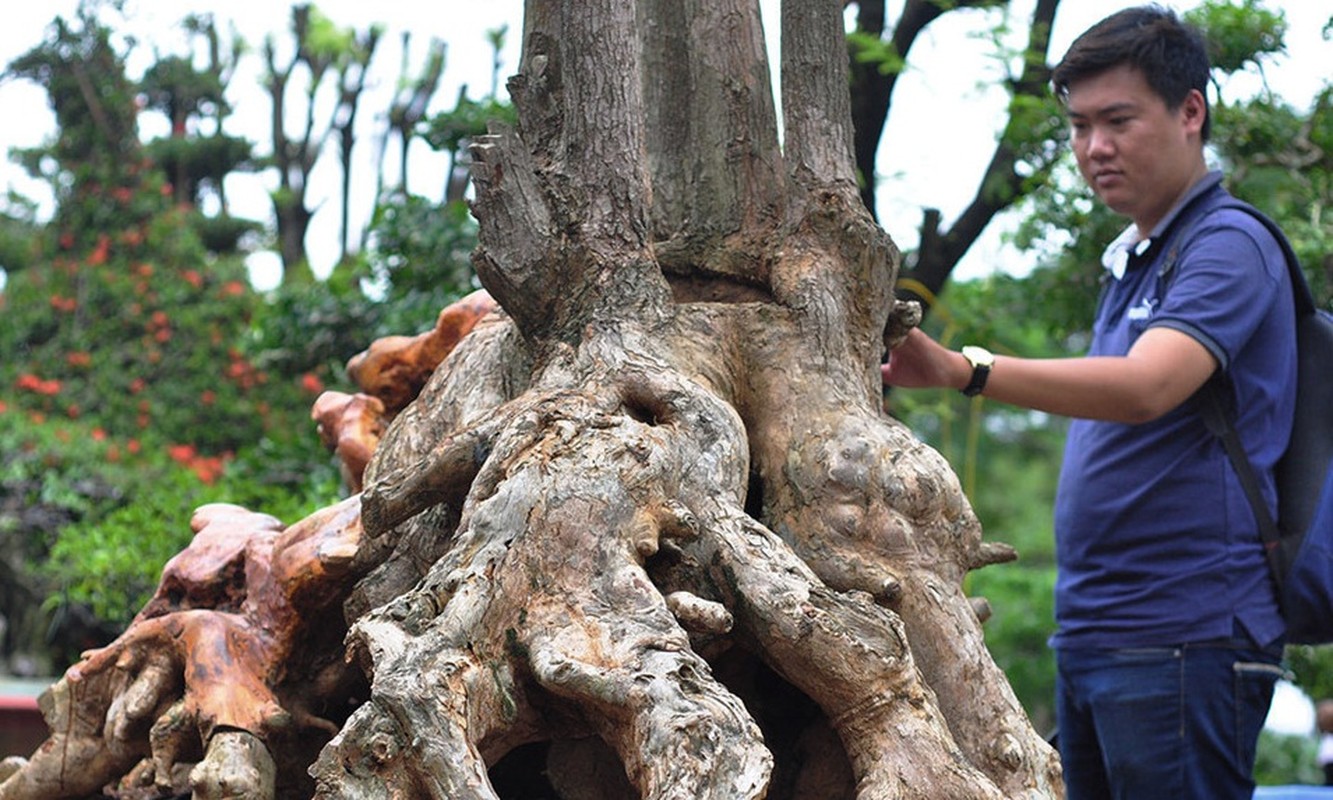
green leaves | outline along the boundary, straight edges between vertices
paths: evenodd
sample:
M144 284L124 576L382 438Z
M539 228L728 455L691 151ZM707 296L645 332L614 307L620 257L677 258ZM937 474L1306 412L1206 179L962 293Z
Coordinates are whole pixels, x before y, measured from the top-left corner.
M1183 19L1203 31L1210 44L1210 55L1214 68L1228 74L1240 71L1252 65L1258 66L1265 57L1285 52L1284 37L1288 28L1282 11L1269 11L1260 0L1243 0L1238 4L1221 0L1211 0L1184 14Z
M447 153L457 153L465 141L472 140L486 133L488 124L493 120L509 125L515 124L517 116L512 104L491 98L477 101L462 97L453 110L439 113L428 120L422 136L435 150Z
M852 60L857 63L875 65L880 75L900 74L906 67L906 61L891 40L882 39L877 35L861 31L853 31L847 35L848 44Z

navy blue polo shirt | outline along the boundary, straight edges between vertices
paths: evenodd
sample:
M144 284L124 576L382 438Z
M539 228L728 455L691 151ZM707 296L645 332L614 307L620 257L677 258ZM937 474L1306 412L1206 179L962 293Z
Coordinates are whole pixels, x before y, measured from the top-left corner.
M1155 421L1137 425L1078 419L1071 422L1055 508L1057 557L1056 614L1058 629L1051 642L1058 648L1159 646L1230 638L1237 625L1261 646L1275 641L1284 631L1254 515L1220 442L1206 430L1193 399ZM1226 197L1218 172L1201 181L1159 225L1147 242L1129 250L1123 278L1111 277L1096 318L1089 356L1123 356L1146 329L1162 325L1184 332L1203 344L1232 376L1239 410L1237 428L1271 505L1275 501L1271 470L1288 442L1294 403L1295 341L1292 294L1282 249L1260 222L1240 209L1207 209ZM1161 285L1158 273L1169 244L1171 224L1184 208L1184 238L1169 285Z

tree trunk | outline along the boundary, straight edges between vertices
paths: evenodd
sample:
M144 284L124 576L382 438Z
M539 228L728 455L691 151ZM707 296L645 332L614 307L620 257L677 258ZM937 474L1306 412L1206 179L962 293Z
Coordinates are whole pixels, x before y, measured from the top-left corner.
M496 130L473 148L481 242L473 263L503 312L472 328L378 441L362 494L289 527L230 506L202 509L194 544L169 567L157 597L118 642L78 664L44 699L55 736L0 788L0 798L74 797L138 768L168 787L173 765L197 759L189 780L196 797L301 796L280 777L300 773L310 740L330 738L310 768L318 798L501 798L540 783L542 795L564 798L1045 798L1061 796L1058 759L1029 723L984 645L976 611L961 587L968 570L1013 557L1006 547L983 544L978 523L947 464L882 411L878 374L885 332L912 322L890 294L899 254L861 205L854 176L840 2L785 3L782 23L785 148L779 148L757 5L751 0L573 0L528 4L521 71L509 84L519 115L518 130ZM433 371L434 350L417 339L399 342L403 365L378 355L359 361L361 385ZM348 628L330 624L325 609L341 602ZM369 437L364 404L346 412ZM444 313L432 337L457 329ZM336 645L345 630L351 669Z

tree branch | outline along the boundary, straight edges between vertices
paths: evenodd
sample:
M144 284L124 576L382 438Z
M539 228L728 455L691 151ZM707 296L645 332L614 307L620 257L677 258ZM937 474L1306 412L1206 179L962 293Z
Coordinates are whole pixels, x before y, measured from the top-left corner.
M1009 118L974 198L955 223L944 234L932 233L923 226L921 244L904 277L909 275L934 295L939 294L953 269L995 216L1021 199L1047 174L1057 155L1054 149L1039 150L1060 121L1047 117L1036 120L1022 103L1047 96L1050 73L1048 61L1050 29L1060 0L1039 0L1033 12L1022 74L1011 86L1013 98L1009 107ZM1035 168L1032 175L1020 174L1015 167L1024 159Z
M833 0L786 0L781 7L782 85L787 171L800 186L843 184L854 186L853 145L847 63L844 59L828 57L828 52L842 49L844 38L840 3Z
M647 147L653 182L653 222L657 256L665 270L683 273L701 268L724 273L755 283L765 282L763 248L744 248L751 257L742 262L721 247L728 236L772 229L781 200L782 168L771 83L759 14L753 0L649 0L641 5L639 26L642 36Z
M875 193L877 155L901 69L880 70L881 65L875 61L864 62L853 59L850 66L852 87L852 117L854 128L854 150L862 200L871 214L877 218ZM901 59L905 60L916 41L927 26L950 9L946 4L927 0L907 0L893 29L891 40L893 51ZM858 0L857 32L881 38L885 28L885 0ZM953 10L994 5L996 0L964 0L953 5Z

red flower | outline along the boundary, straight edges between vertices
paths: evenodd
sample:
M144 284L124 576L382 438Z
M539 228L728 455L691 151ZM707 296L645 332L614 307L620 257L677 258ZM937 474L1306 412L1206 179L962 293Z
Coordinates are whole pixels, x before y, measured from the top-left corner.
M196 456L196 451L193 445L185 444L177 444L168 447L168 454L171 459L183 465L188 465Z
M320 378L311 372L308 372L300 377L300 386L306 392L313 395L317 395L323 392L325 387Z
M146 384L142 378L134 378L129 385L129 391L133 394L137 394L145 388Z
M77 419L81 414L81 408L76 404L70 404L66 409L67 416L71 419Z
M61 391L62 385L59 380L44 380L31 373L25 373L19 377L16 383L18 389L32 392L40 395L51 396L57 394Z
M0 400L0 414L7 413L8 409L7 405L4 401Z
M133 193L131 189L127 187L121 186L112 190L112 195L115 200L123 204L127 203L132 199Z
M100 442L105 441L107 437L106 431L99 427L95 427L90 434L93 441Z
M222 287L221 292L224 297L235 297L243 295L245 292L244 284L236 280L226 282Z
M77 351L67 354L66 359L69 366L74 367L89 367L92 361L91 354L85 351Z
M191 461L189 465L201 482L211 485L221 476L224 470L224 460L219 457L197 457Z
M154 269L151 264L144 262L136 265L134 269L135 274L143 278L148 278L153 275Z
M201 288L203 281L203 277L198 271L191 269L187 269L181 274L184 280L196 289Z
M110 247L110 239L105 233L99 236L98 243L88 257L87 262L89 266L98 266L104 264L108 259Z
M126 444L127 450L132 454L137 454L141 452L142 446L139 440L131 438Z
M205 389L200 396L200 401L203 406L211 406L215 404L216 400L216 393L210 389Z

